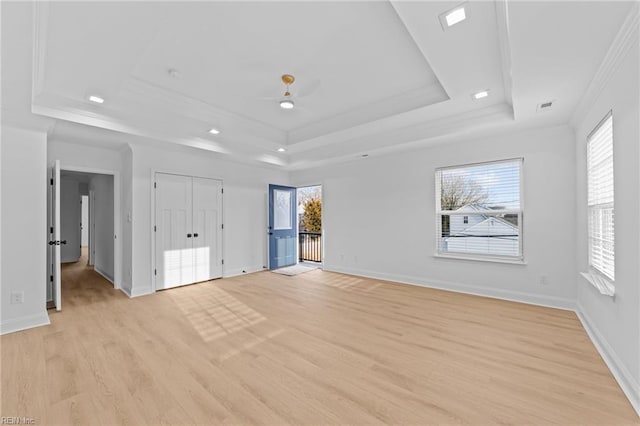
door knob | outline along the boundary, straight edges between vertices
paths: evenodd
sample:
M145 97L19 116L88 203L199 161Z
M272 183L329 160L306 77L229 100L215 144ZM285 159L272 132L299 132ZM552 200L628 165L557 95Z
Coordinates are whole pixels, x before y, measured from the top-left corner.
M195 238L199 237L198 236L198 233L194 233L193 236Z
M191 238L192 236L191 232L190 234L189 232L187 235L187 238Z
M67 243L67 241L66 240L62 240L61 242L60 240L60 244L62 244L66 245Z

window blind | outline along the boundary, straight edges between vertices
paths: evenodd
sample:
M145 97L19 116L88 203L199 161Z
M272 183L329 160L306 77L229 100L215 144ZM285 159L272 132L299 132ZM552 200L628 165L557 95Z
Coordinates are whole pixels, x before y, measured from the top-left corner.
M590 266L604 275L611 280L615 279L614 211L613 131L612 116L610 112L587 138L588 208L588 240L589 262Z
M521 179L522 159L514 159L501 161L441 168L436 171L436 197L438 245L437 249L439 254L465 255L522 259L522 226Z

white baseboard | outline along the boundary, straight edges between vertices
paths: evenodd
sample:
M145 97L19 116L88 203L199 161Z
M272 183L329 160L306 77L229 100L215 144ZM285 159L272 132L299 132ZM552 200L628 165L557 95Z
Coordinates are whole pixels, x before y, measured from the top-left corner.
M593 322L585 312L581 304L578 302L576 308L576 313L588 335L616 380L629 400L636 412L640 417L640 385L622 362L614 350L604 338Z
M135 287L131 289L127 292L124 293L128 295L128 296L132 298L137 297L148 295L154 293L153 289L149 286L145 286L143 287L139 286L135 286Z
M122 284L120 288L118 289L121 291L126 295L131 298L131 284L127 282L122 282Z
M432 280L422 278L355 269L351 268L328 266L325 265L324 270L395 282L399 283L474 295L499 299L541 306L574 311L575 309L575 301L568 299L559 297L520 292L501 289L497 289L451 282Z
M103 277L108 281L114 284L114 280L107 274L99 268L98 267L94 265L94 271L96 272Z
M10 319L0 322L0 333L2 335L50 324L50 321L46 310L37 314Z
M254 265L248 267L225 270L223 274L223 278L230 278L236 276L257 272L265 270L262 265Z

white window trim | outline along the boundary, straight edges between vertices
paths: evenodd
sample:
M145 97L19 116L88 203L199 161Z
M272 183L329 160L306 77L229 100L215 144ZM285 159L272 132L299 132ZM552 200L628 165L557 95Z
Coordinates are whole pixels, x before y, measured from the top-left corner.
M614 281L612 280L597 268L592 265L592 261L590 257L591 249L589 245L590 243L589 229L587 227L587 250L588 256L587 260L588 268L588 272L581 272L580 275L603 295L613 297L615 296L615 288ZM589 140L601 127L610 117L613 121L613 112L611 109L598 123L586 137L587 143L587 151L589 148ZM615 192L615 163L614 165L614 194ZM587 216L589 213L589 205L587 200ZM615 268L615 250L614 252L614 270ZM615 198L614 200L613 207L615 213ZM588 169L589 165L587 161L587 174L589 173ZM612 124L612 140L613 138L613 122ZM588 185L588 175L587 177L587 187Z
M508 264L519 265L525 265L528 263L521 257L509 257L486 255L455 254L443 253L437 253L433 255L434 258L445 259L449 259L471 261L494 263Z
M526 265L524 253L524 183L524 157L518 157L499 160L461 164L457 165L436 168L435 173L435 196L436 200L435 207L436 231L435 248L434 258L487 262ZM473 213L493 215L502 214L519 214L518 226L519 231L519 256L506 256L475 254L441 252L441 233L442 215L468 215L470 212L461 212L445 210L441 210L441 187L440 172L444 170L461 168L479 165L487 165L520 161L520 210L509 209L499 210L480 210Z
M591 272L582 272L579 274L583 277L603 295L613 297L615 294L615 287L613 283L605 276L598 271L590 267Z

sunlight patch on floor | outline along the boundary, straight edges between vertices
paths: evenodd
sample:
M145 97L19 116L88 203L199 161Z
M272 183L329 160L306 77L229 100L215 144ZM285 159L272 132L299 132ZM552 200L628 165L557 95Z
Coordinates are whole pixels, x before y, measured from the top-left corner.
M252 339L242 344L240 348L234 348L230 349L226 352L219 356L218 361L224 361L229 359L236 355L252 348L260 344L281 334L286 330L281 328L265 335L265 337L256 336Z
M348 276L342 276L342 277L328 281L323 283L324 285L348 291L369 292L379 287L381 283L370 285L362 279L360 278Z
M192 292L190 288L172 290L169 295L176 303L197 332L205 342L209 342L262 322L268 319L218 287L208 284L205 292Z

